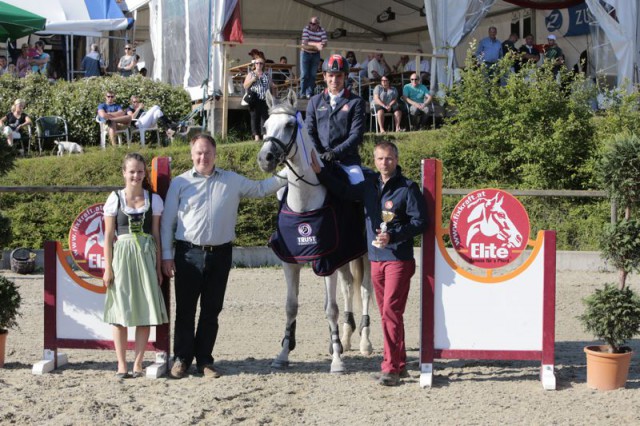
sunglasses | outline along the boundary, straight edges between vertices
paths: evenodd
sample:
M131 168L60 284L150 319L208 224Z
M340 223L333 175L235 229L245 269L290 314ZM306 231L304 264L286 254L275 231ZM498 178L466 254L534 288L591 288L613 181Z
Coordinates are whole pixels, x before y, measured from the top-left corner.
M115 96L113 95L106 95L106 98L115 98Z
M319 25L319 22L309 22L310 25Z
M123 49L127 50L131 50L131 47L126 47Z
M410 81L418 81L418 79L417 78L414 78L410 79Z

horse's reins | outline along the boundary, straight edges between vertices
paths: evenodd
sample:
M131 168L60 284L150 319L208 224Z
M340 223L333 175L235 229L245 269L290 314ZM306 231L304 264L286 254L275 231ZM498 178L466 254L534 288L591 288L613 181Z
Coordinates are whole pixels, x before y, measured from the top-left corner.
M296 146L296 152L294 156L297 152L297 144L298 130L297 119L296 121L296 125L288 143L286 144L278 138L274 136L268 136L264 138L264 142L271 142L279 149L280 153L278 157L278 164L283 164L287 166L296 177L297 181L301 181L311 186L320 186L320 183L312 183L304 179L304 175L300 176L290 164L287 159L294 145ZM282 179L286 179L286 176L281 176L276 173L272 174ZM274 113L277 114L284 114L291 115L286 113Z

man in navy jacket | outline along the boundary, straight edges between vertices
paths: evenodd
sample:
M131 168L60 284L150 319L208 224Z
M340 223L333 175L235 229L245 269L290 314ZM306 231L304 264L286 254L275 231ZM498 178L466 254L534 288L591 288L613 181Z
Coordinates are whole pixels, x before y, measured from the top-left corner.
M345 88L345 79L349 72L349 65L345 58L340 55L333 55L323 64L324 70L324 75L327 87L323 93L313 96L307 105L306 124L308 133L323 161L338 161L342 166L360 165L361 161L358 151L358 147L362 144L365 124L365 103L363 99Z
M367 169L364 174L364 181L356 185L348 185L327 168L321 167L312 154L312 166L321 181L335 195L343 199L363 201L365 211L367 236L370 241L375 241L377 245L369 245L369 258L371 262L371 274L377 301L381 316L384 339L384 357L381 367L382 374L375 375L380 384L388 386L398 385L400 378L408 377L406 366L406 354L403 318L410 286L410 280L415 272L415 260L413 256L413 238L423 233L427 225L425 201L416 183L403 176L398 161L398 150L395 144L388 142L382 142L377 144L374 150L374 159L378 174ZM386 231L381 232L382 211L387 212L386 217L394 216L386 224Z

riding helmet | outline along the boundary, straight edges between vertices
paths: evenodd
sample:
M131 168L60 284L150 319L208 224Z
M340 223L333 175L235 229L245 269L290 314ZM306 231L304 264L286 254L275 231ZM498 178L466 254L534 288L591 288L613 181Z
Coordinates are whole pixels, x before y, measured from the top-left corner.
M343 56L339 54L335 54L330 56L328 60L323 63L323 71L330 73L339 73L341 72L347 74L349 73L349 64Z

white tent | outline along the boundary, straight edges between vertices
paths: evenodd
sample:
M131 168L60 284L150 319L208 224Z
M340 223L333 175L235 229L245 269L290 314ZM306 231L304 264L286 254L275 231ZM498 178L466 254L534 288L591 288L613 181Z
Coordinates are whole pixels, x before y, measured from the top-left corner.
M115 0L11 0L2 0L8 3L46 18L46 24L43 33L50 34L68 34L92 36L99 36L105 31L123 30L129 26L129 22L115 2Z

